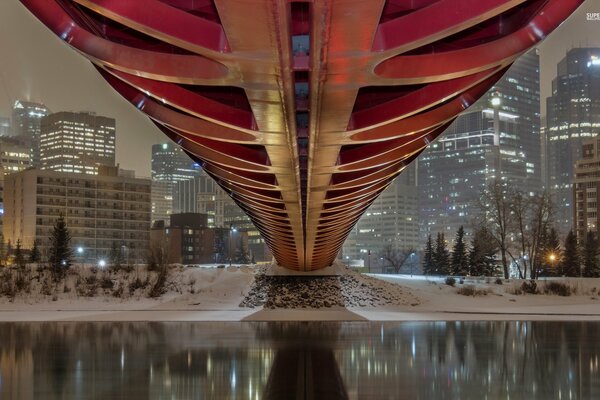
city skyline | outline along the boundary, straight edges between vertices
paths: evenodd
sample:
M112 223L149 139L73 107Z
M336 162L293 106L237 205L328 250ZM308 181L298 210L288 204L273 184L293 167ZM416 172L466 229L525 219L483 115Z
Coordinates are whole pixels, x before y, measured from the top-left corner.
M21 5L16 2L3 2L0 6L0 53L9 55L0 67L0 117L10 116L11 103L18 99L44 102L52 111L92 111L117 119L117 161L124 169L134 169L139 176L150 177L151 145L167 140L149 120L119 96L106 84L102 81L93 67L51 34ZM545 98L549 96L551 81L556 72L556 65L569 48L583 46L600 46L600 21L587 21L586 14L600 11L590 1L582 5L578 10L542 43L538 46L540 50L542 115L545 115ZM139 151L141 147L148 151Z

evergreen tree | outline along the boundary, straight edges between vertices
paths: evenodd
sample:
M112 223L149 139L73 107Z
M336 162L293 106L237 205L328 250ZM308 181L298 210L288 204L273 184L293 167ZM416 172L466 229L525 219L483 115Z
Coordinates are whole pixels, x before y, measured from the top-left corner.
M469 267L470 275L475 276L496 276L499 271L498 261L496 256L498 249L493 238L486 229L480 229L476 231L475 230L471 244L471 248L469 252Z
M438 233L437 236L435 249L434 256L435 274L440 275L446 275L450 274L450 255L446 243L445 238L443 233Z
M17 266L21 269L25 267L26 263L24 255L22 249L21 245L21 241L19 238L16 243L16 245L14 253L14 261Z
M464 230L463 226L460 226L457 232L452 252L451 261L451 273L456 276L466 276L469 272L469 265L466 244L464 240Z
M49 259L48 259L50 267L55 273L57 278L62 277L64 273L72 264L72 250L70 247L70 243L71 237L66 225L66 223L63 215L61 214L55 223L50 240Z
M123 251L121 246L117 246L117 243L113 241L110 255L110 259L111 267L116 270L120 269L123 265L125 263Z
M580 276L580 266L581 262L576 237L571 229L568 234L565 240L564 247L564 254L561 267L560 266L561 275L566 276L574 277L575 276Z
M433 258L434 252L433 244L431 235L428 236L424 252L423 261L423 273L426 275L434 274L436 269L435 267Z
M30 251L29 262L32 263L37 263L39 262L41 257L39 249L37 240L35 240L32 248Z
M586 239L583 248L583 275L587 277L600 277L600 264L598 258L599 251L598 244L598 237L594 231L588 231L586 235Z
M552 227L545 236L543 244L543 250L540 255L541 261L540 259L541 271L544 276L556 276L560 275L560 266L562 262L562 253L560 241L557 231Z

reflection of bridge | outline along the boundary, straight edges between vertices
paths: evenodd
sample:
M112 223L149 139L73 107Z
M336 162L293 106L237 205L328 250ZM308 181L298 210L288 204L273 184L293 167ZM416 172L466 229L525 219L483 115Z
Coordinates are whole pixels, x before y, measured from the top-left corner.
M203 161L204 168L250 216L282 266L308 271L330 265L355 222L383 189L462 111L483 94L517 57L547 35L584 0L340 0L333 1L175 0L114 1L106 0L21 0L33 13L66 42L89 58L108 82L193 156Z

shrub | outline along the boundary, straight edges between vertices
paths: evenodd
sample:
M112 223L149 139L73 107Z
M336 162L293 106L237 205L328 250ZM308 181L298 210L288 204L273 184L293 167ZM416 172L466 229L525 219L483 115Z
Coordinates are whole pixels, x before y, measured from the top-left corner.
M122 297L124 292L123 291L123 286L119 286L118 288L114 289L112 293L113 297Z
M457 294L463 295L466 296L484 296L488 294L489 293L485 290L476 289L475 286L471 285L464 285L464 286L458 289L457 290Z
M135 277L137 278L129 284L129 289L130 295L133 295L136 290L145 288L146 285L141 280L139 277Z
M159 297L165 293L166 292L167 270L166 268L163 268L159 273L156 281L152 287L148 295L150 297L155 298Z
M461 277L459 281L459 284L462 284L460 285L464 284L465 281L464 278Z
M452 277L447 277L445 281L446 285L448 285L454 287L456 283L456 279Z
M570 286L564 283L560 282L551 281L545 283L544 290L544 294L551 294L561 296L570 296L574 291Z
M538 294L539 292L538 290L536 281L532 280L528 281L524 281L521 286L522 291L525 293L530 294Z
M100 281L100 286L102 289L106 289L110 290L113 289L114 283L108 276L103 276Z
M503 285L503 282L501 278L497 278L495 281L495 284L499 285Z

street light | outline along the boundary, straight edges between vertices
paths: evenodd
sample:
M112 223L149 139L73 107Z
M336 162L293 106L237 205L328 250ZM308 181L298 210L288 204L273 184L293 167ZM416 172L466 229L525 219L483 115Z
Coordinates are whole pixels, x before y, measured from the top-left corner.
M551 269L554 270L554 262L556 259L556 255L553 253L551 253L548 258L549 258L549 260L551 264Z
M104 268L106 265L106 261L104 259L100 259L98 263L99 267Z
M237 229L231 224L230 223L229 238L229 265L231 268L232 264L232 248L233 236L237 231Z

